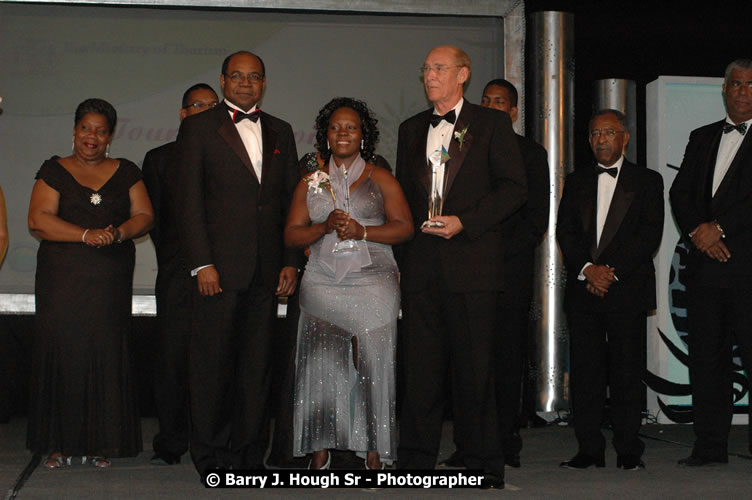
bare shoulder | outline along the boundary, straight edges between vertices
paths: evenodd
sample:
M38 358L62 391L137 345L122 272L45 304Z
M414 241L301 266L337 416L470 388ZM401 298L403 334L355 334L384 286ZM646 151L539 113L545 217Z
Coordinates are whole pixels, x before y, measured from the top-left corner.
M372 167L371 177L372 181L376 184L383 193L396 193L402 189L399 183L390 170L374 165Z
M368 163L367 168L371 168L370 176L374 182L379 183L385 182L386 183L393 182L397 182L391 171L383 167L373 164Z

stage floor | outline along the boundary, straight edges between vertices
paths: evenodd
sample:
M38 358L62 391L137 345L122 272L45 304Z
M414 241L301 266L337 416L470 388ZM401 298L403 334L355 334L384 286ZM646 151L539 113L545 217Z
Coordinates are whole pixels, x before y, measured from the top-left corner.
M554 425L539 429L523 429L522 468L506 471L507 489L503 491L459 490L384 489L376 491L345 489L214 490L203 488L187 454L180 465L159 467L150 465L151 440L156 430L156 419L143 419L144 451L138 457L127 459L113 459L112 468L100 470L87 465L78 465L53 471L38 466L19 490L17 499L74 498L78 500L91 499L143 499L244 498L249 496L260 498L349 498L383 496L394 498L474 498L503 496L521 498L618 499L649 498L687 498L720 499L752 497L752 459L748 450L746 426L734 426L731 431L729 465L691 468L678 467L675 461L688 455L693 438L691 427L684 425L647 425L642 428L646 449L644 458L647 468L641 471L623 471L615 467L616 457L612 449L607 449L606 468L578 471L559 468L559 462L572 456L576 451L573 431L570 427ZM0 424L0 492L6 499L32 456L24 447L26 419L15 418L6 424ZM448 421L442 442L442 459L452 452L451 425ZM609 440L611 432L605 431Z

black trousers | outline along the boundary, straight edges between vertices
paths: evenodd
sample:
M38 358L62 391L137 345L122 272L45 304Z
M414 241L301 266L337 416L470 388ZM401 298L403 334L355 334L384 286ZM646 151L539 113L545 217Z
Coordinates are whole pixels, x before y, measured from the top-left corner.
M268 287L252 286L245 291L225 291L212 297L201 296L196 291L190 357L190 392L193 423L190 448L193 461L199 473L203 476L209 468L232 466L236 469L254 468L262 464L268 437L268 413L267 402L270 380L270 352L273 324L276 314L276 298Z
M641 423L642 387L642 376L645 366L643 351L643 340L646 334L646 315L644 311L634 312L606 312L596 313L570 312L568 316L570 332L571 393L574 416L574 426L580 452L596 458L603 457L605 452L605 439L600 429L606 398L607 383L610 390L610 414L613 430L613 444L618 455L628 455L641 456L644 450L644 443L637 437Z
M498 335L496 324L499 293L450 293L439 283L434 283L431 288L421 292L403 292L402 365L399 372L402 377L404 390L401 405L400 440L398 455L398 469L433 469L436 464L447 397L446 380L451 384L455 410L454 430L457 441L462 444L466 466L470 469L479 469L503 478L504 464L500 441L496 402L495 367Z
M519 417L521 409L521 397L523 374L526 370L529 308L525 305L511 304L502 304L499 315L499 327L500 339L496 365L498 384L498 395L500 430L504 455L511 457L518 456L522 448L522 443L519 433Z
M153 438L153 450L158 453L179 457L188 451L190 434L189 373L189 365L190 335L175 335L168 332L160 331L157 340L157 363L154 369L154 400L159 423L159 431Z
M727 443L732 417L732 350L734 343L739 345L743 366L748 373L752 366L752 335L749 328L752 317L752 288L745 287L727 288L706 287L689 284L688 288L689 371L693 403L695 441L693 455L712 460L727 462Z
M153 439L153 448L156 453L179 457L189 450L190 433L189 361L193 290L196 284L178 257L171 261L160 263L156 286L157 311L159 330L156 345L156 363L154 367L154 401L159 423L159 431Z

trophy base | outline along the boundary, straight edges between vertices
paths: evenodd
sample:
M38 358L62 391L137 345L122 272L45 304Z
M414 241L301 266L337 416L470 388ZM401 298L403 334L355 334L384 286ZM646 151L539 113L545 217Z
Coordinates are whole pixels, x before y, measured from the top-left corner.
M423 223L422 222L421 228L427 227L432 228L437 228L435 227L441 228L445 227L445 223L438 221L432 221L428 220Z
M345 252L353 252L358 251L358 245L356 241L351 239L346 240L342 240L337 242L333 248L332 252L336 253Z

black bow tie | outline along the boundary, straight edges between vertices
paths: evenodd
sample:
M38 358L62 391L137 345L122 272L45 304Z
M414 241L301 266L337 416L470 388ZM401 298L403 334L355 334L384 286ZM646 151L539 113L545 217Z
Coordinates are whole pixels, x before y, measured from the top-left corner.
M430 122L433 127L437 127L443 119L444 120L451 124L455 124L456 117L455 110L453 109L444 115L433 114L431 117Z
M746 121L739 124L735 125L725 122L723 128L724 135L725 134L732 132L730 131L737 130L741 135L745 135L747 127Z
M618 174L618 167L606 168L600 166L596 166L596 171L598 175L605 173L609 175L614 178L616 178Z
M234 123L238 123L244 119L248 119L253 122L257 122L259 118L261 111L260 109L256 109L256 110L250 113L244 113L238 110L233 110L233 119Z

